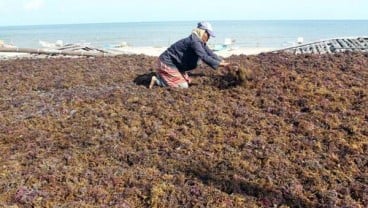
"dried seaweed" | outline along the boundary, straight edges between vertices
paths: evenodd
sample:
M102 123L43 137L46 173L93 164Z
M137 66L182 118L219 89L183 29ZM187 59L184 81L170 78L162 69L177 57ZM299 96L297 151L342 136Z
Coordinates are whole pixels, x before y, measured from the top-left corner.
M245 207L368 207L367 167L368 161L368 90L368 54L348 53L332 55L293 55L281 53L255 56L232 56L231 61L238 64L238 70L222 73L203 66L191 73L193 84L186 90L162 88L146 89L156 58L139 55L85 59L61 59L12 60L0 62L0 147L2 155L0 159L0 207L39 207Z

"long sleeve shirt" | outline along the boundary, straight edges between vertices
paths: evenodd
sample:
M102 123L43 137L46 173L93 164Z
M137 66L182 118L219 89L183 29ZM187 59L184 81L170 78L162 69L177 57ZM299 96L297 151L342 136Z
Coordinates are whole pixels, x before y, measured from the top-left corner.
M214 69L218 69L221 59L209 49L207 45L195 34L191 34L189 37L182 39L178 41L172 45L165 51L159 56L160 61L167 65L171 67L176 68L181 72L189 71L196 68L200 60L207 64Z

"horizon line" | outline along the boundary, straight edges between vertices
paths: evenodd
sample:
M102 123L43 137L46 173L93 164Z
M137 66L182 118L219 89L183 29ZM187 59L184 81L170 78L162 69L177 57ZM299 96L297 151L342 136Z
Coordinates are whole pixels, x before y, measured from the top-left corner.
M73 25L79 25L100 24L119 24L140 23L162 23L169 22L167 23L178 22L194 22L203 21L201 20L165 20L159 21L155 20L151 21L142 21L138 20L136 21L129 21L123 22L125 21L113 22L92 22L70 23L54 23L48 24L50 23L40 24L28 24L20 25L22 24L16 25L0 25L0 27L18 27L37 26L52 26ZM230 20L219 20L213 19L215 20L207 20L205 21L214 22L229 22L254 21L368 21L368 19L250 19L244 20L246 19Z

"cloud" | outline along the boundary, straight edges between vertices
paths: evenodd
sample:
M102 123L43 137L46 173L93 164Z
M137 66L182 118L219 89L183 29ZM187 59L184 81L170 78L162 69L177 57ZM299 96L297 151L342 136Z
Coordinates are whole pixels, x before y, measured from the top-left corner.
M43 0L29 0L23 4L23 8L27 11L33 11L38 10L44 7L45 4Z

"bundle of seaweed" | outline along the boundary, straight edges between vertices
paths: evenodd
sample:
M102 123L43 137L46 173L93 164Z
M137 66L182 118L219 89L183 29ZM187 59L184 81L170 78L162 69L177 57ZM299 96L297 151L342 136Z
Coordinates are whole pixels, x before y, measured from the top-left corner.
M230 69L229 73L231 73L235 80L236 80L237 84L241 86L246 87L247 81L251 81L253 78L253 71L250 69L243 66L240 66L237 64L230 66Z

